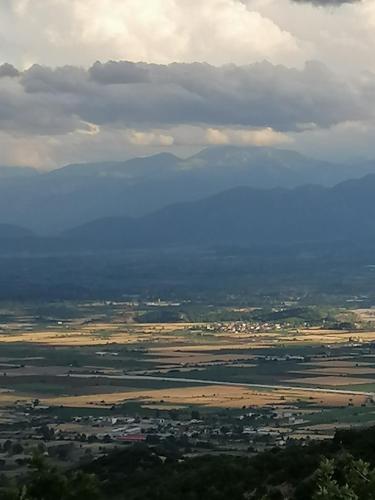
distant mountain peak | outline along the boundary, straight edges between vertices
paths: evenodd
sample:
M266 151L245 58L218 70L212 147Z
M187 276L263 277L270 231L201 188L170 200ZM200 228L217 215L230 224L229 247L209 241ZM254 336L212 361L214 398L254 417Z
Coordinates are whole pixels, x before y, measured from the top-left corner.
M44 234L54 234L77 225L106 217L123 216L136 217L145 215L179 202L193 202L239 186L251 187L255 189L286 188L308 185L332 186L350 178L358 178L366 174L375 172L375 161L348 165L341 165L309 158L293 150L266 147L222 145L207 148L185 160L167 152L121 161L110 161L69 165L53 171L29 176L29 169L24 176L2 178L0 169L0 213L3 222L30 228ZM11 174L23 172L12 168Z

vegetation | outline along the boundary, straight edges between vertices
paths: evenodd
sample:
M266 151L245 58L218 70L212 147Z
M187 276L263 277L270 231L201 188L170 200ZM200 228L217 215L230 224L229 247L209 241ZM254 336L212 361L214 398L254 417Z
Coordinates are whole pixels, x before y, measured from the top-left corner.
M324 459L315 474L316 485L312 500L373 500L375 497L375 470L367 463L360 459L356 461L351 456L340 460L332 460Z
M358 431L339 431L332 441L304 446L291 443L284 449L276 449L253 456L202 456L195 458L183 458L182 450L171 441L167 445L151 448L141 445L113 452L86 465L75 471L59 471L36 456L32 461L29 473L20 486L3 489L1 498L5 500L121 500L223 500L229 498L236 500L247 498L257 500L375 500L375 428Z
M0 291L0 300L74 300L137 297L176 299L186 299L218 306L232 302L237 308L240 304L255 306L273 306L281 301L298 300L306 304L347 305L347 300L358 301L365 307L374 303L375 293L372 267L374 251L374 246L370 244L353 255L354 250L350 245L298 246L246 248L218 248L191 252L180 249L164 251L154 250L132 252L128 251L94 254L49 254L43 239L43 246L36 255L25 255L7 254L0 257L0 271L3 285Z
M103 497L99 489L99 485L95 476L83 473L82 471L71 472L65 473L47 464L40 456L36 455L33 459L30 465L30 472L21 486L15 486L8 488L1 495L2 500L81 500L85 499L90 500L99 500Z

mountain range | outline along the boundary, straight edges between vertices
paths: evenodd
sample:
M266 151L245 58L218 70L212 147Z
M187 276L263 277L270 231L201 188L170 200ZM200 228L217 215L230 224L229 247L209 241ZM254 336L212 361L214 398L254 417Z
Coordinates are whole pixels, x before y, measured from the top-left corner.
M281 203L281 199L286 196L282 188L289 189L310 184L314 184L329 187L351 178L359 178L370 173L375 173L375 162L358 162L354 164L338 164L312 159L293 151L269 148L222 146L206 149L186 160L167 153L120 162L107 162L70 165L48 172L42 173L30 168L18 168L0 167L0 223L21 226L45 236L58 235L62 232L98 219L117 217L137 218L146 216L178 202L196 202L229 190L226 195L221 195L216 199L232 204L238 195L241 199L245 191L236 188L250 187L254 189L252 197L265 197L275 199L274 203ZM280 189L268 194L259 194L256 189ZM305 196L304 192L297 191L293 196ZM161 215L150 215L150 220ZM256 204L250 210L258 210ZM206 202L202 202L197 207L204 206Z
M247 187L234 188L199 201L171 205L153 213L139 218L104 218L67 231L62 235L66 239L92 248L125 247L139 247L148 248L168 246L252 245L285 244L308 242L350 242L375 240L375 173L358 180L347 181L330 188L318 186L305 186L292 189L278 188L264 190Z
M57 237L40 237L20 228L7 225L0 226L3 248L9 249L9 241L13 241L16 248L61 251L127 249L131 248L196 247L204 248L215 246L293 245L303 243L349 245L357 244L363 246L370 242L375 242L375 174L370 174L360 179L349 180L332 187L314 186L305 186L289 189L285 188L259 189L246 186L230 189L197 201L173 204L146 215L138 217L109 217L101 218L62 232Z

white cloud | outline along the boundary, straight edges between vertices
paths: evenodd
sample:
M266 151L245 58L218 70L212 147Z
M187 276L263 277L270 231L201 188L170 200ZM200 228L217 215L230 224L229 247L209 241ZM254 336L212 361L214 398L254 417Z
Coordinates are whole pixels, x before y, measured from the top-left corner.
M174 139L172 135L168 135L159 131L144 131L130 130L127 134L127 136L129 143L134 145L141 146L172 146L174 142Z
M296 2L291 0L173 0L36 0L1 0L0 5L0 58L21 67L26 67L35 62L52 66L65 64L90 65L97 60L121 59L162 63L204 61L214 64L230 63L245 64L265 59L275 63L299 65L310 59L319 59L329 65L344 69L374 67L375 33L375 0L363 0L345 4L340 7L317 8L310 2Z
M322 159L327 159L345 162L353 160L374 160L375 156L374 142L375 132L375 120L365 122L348 120L324 130L318 128L304 131L297 134L290 134L294 141L293 148L313 157L318 157Z
M249 6L258 11L264 16L270 19L282 29L291 33L295 39L299 40L300 46L308 47L309 58L318 60L344 73L349 73L375 67L375 60L373 56L375 49L375 0L365 0L346 3L340 7L332 7L320 8L308 2L294 2L290 0L242 0Z
M225 129L209 128L206 132L205 136L206 144L217 145L223 145L227 144L245 146L251 145L258 146L272 146L294 142L287 134L275 131L269 127L262 129L249 130L243 129Z
M121 59L165 63L173 62L206 61L213 64L232 63L244 64L261 59L284 63L301 63L305 59L304 46L286 29L282 29L266 16L237 0L150 0L143 2L135 0L26 0L3 0L0 6L0 31L3 39L0 51L0 57L18 65L28 65L32 62L52 65L59 64L90 64L96 60Z
M227 144L247 146L271 146L288 145L293 142L290 136L270 129L245 129L211 128L192 126L178 126L173 128L140 130L123 128L119 129L108 127L98 128L93 135L88 134L77 131L65 135L43 136L30 136L22 134L14 135L0 131L0 164L23 166L32 166L44 169L49 169L69 163L92 161L117 160L123 160L133 156L142 156L168 150L182 156L191 154L207 146L222 144Z

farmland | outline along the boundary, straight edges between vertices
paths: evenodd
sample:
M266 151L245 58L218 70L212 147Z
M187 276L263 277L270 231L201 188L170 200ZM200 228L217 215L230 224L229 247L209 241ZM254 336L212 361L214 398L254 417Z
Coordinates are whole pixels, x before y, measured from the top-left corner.
M249 446L262 447L293 440L327 439L339 428L375 424L375 327L371 311L338 310L331 312L336 322L328 327L326 320L302 321L272 312L272 320L263 317L266 313L249 307L241 310L256 317L233 321L209 321L200 310L201 321L185 317L171 322L142 322L145 316L155 317L168 308L182 309L180 303L100 302L44 304L41 310L34 304L3 304L0 317L0 442L11 438L36 444L40 425L47 426L59 440L81 441L83 435L106 440L107 445L129 438L136 428L144 440L153 435L159 438L195 436L192 442L206 440L213 446L245 449ZM206 316L212 318L212 305Z

